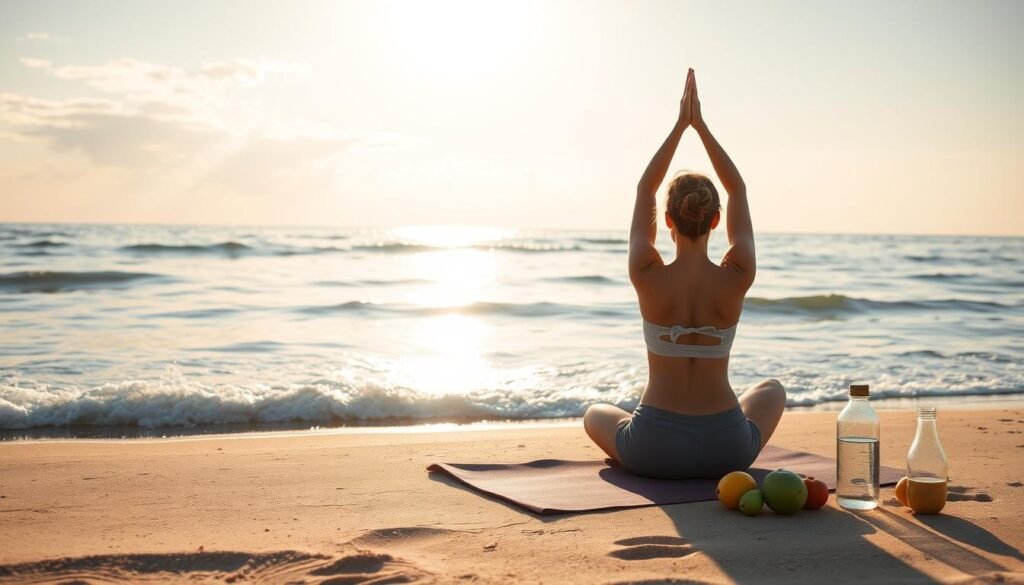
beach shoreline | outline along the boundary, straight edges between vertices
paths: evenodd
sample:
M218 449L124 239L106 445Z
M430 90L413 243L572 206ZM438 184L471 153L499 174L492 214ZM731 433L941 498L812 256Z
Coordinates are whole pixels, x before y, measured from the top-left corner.
M1024 449L1024 407L983 410L940 408L939 429L949 457L953 498L942 516L920 519L893 504L892 488L883 488L880 510L863 516L837 510L833 497L825 509L783 518L770 513L750 519L709 502L541 517L469 490L425 469L434 462L523 462L545 458L590 459L602 457L577 424L515 425L487 430L258 433L143 440L49 440L0 443L0 583L42 579L213 580L316 581L344 577L353 583L387 578L427 582L574 582L633 583L673 579L708 583L822 581L821 560L828 557L833 581L925 582L1024 581L1024 538L1017 529L1024 521L1024 491L1021 474ZM835 413L788 411L771 444L834 457ZM912 410L882 410L882 464L901 468L917 422Z
M392 424L368 422L356 425L338 425L297 422L286 425L270 425L242 430L230 430L230 425L205 425L193 427L158 427L154 428L73 426L69 427L45 427L0 430L0 443L10 442L19 443L38 441L102 441L179 440L226 437L281 436L296 434L465 432L523 428L582 427L582 417L510 420L432 421L404 421ZM962 396L930 396L915 398L900 397L872 399L872 405L877 410L913 410L919 405L934 406L941 410L986 410L1024 407L1024 393ZM809 405L787 406L785 412L795 414L826 412L838 413L846 404L845 400Z

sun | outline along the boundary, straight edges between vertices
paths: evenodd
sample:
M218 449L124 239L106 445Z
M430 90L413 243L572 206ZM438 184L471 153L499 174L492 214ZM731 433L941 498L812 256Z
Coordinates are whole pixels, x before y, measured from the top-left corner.
M436 75L463 76L501 70L523 55L528 45L531 4L523 2L495 2L462 0L422 1L405 1L393 0L381 4L384 16L384 27L402 56L419 72Z

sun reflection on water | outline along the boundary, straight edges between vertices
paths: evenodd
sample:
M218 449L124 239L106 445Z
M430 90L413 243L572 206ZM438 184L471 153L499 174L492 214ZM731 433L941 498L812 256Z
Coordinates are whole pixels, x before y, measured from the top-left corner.
M406 260L410 276L427 283L409 291L405 296L408 301L419 305L431 307L456 307L468 305L480 299L489 287L497 281L498 263L493 252L472 247L503 239L509 235L509 231L495 228L439 226L411 226L396 229L396 233L400 238L418 244L438 248L437 250L410 255Z
M404 226L395 228L394 233L399 239L422 245L441 248L458 248L496 241L509 237L514 234L515 230L504 228L477 226L460 226L422 225L420 226Z
M495 386L498 382L498 372L482 357L482 349L491 334L491 329L478 319L458 314L449 314L424 320L413 327L406 339L422 352L401 360L398 369L401 383L418 391L433 395L454 394L466 394L472 391Z
M483 356L483 349L492 333L492 328L480 318L459 313L459 309L488 298L489 293L498 280L499 264L496 253L484 247L508 237L514 232L505 229L449 226L415 226L396 229L396 235L402 240L436 249L409 255L403 259L409 277L423 282L403 295L408 302L430 308L451 308L453 312L426 318L411 325L406 331L405 340L409 343L410 353L395 366L399 383L420 392L435 395L457 394L464 395L476 390L495 387L499 382L499 373Z
M469 305L483 298L487 288L494 284L497 279L498 267L494 252L470 249L454 249L416 254L408 258L410 272L412 277L426 282L408 291L405 296L409 302L428 307L459 307Z

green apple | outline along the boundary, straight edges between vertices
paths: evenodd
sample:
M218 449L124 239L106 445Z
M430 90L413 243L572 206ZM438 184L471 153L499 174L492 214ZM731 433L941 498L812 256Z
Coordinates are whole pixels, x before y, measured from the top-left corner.
M775 513L785 515L792 514L800 510L807 501L808 493L806 485L800 476L790 471L780 469L770 473L763 479L762 490L765 502Z
M739 501L739 510L744 514L750 516L755 516L761 513L764 503L764 499L761 491L757 489L752 489L743 494Z

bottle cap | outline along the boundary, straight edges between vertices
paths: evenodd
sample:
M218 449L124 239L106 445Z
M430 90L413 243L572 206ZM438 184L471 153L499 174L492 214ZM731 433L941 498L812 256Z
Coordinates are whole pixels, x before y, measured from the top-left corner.
M868 384L850 384L849 394L850 396L863 397L867 397L870 393Z

